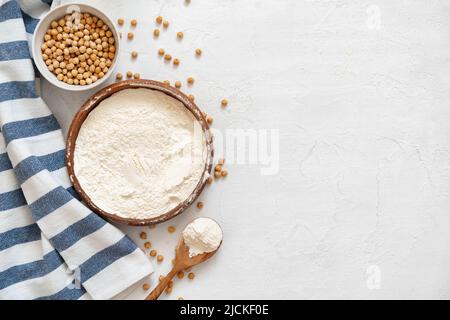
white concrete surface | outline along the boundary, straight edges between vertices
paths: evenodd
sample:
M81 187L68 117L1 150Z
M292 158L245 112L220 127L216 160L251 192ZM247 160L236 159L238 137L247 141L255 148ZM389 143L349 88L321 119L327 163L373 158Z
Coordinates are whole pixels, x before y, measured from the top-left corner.
M212 185L202 196L205 206L201 211L193 207L181 216L153 231L146 229L155 248L167 256L163 265L157 265L153 281L170 267L170 257L182 227L193 217L203 215L218 219L224 230L224 245L215 258L194 270L197 276L194 281L176 280L173 294L163 298L268 298L281 299L304 298L413 298L450 298L450 3L443 1L260 0L193 0L186 6L183 0L149 1L96 0L88 2L105 10L114 20L120 16L127 20L122 32L127 33L131 17L138 20L134 41L124 43L119 72L138 71L143 78L162 80L184 80L191 74L197 81L191 88L183 87L188 93L193 93L199 106L213 116L215 129L279 129L279 173L269 176L262 176L258 165L228 165L229 177ZM80 95L64 92L43 83L43 96L65 129L81 104L93 92ZM165 65L156 54L160 46L182 60L178 69ZM159 13L171 22L169 29L161 32L159 40L153 40L154 19ZM231 103L226 110L220 110L219 103L225 96ZM201 47L204 53L200 59L194 58L193 49ZM181 30L186 34L182 42L175 41L175 33ZM134 63L129 56L131 50L139 51L139 58ZM178 233L171 235L165 230L168 225L175 225ZM138 229L129 229L132 236L140 243Z

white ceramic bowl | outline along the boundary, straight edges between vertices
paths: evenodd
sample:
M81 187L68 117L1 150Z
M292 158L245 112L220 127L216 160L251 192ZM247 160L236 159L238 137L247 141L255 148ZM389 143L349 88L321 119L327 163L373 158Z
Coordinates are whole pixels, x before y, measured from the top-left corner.
M120 44L119 33L116 27L108 17L100 10L89 5L73 3L60 6L52 10L39 21L34 33L32 43L32 52L35 63L41 75L51 83L56 86L63 89L73 91L85 91L97 87L106 81L111 75L113 73L119 57L120 49ZM57 79L55 74L49 71L42 57L41 48L44 36L53 20L57 20L64 16L73 12L73 8L75 8L78 7L82 13L87 12L92 14L103 20L105 24L107 24L115 39L115 45L116 49L114 58L111 66L104 77L89 85L71 85Z

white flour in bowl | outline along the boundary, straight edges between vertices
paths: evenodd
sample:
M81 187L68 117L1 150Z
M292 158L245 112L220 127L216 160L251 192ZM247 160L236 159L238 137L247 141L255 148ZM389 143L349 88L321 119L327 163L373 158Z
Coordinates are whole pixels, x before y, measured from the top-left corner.
M104 100L90 113L82 125L77 138L74 153L74 170L80 184L95 205L107 212L126 218L144 219L158 216L172 209L189 197L200 180L205 166L206 156L206 147L205 138L200 124L189 110L179 101L159 91L142 88L138 89L125 89L114 94Z

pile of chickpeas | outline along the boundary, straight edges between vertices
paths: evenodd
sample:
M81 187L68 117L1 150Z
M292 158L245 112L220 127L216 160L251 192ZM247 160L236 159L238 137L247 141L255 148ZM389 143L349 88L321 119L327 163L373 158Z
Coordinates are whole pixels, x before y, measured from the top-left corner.
M114 35L107 25L99 18L89 13L80 13L79 23L75 23L76 19L72 19L71 15L67 15L57 20L52 21L49 28L44 36L44 41L41 47L42 57L49 71L56 75L57 79L71 85L80 85L82 86L92 84L105 76L112 64L116 51Z

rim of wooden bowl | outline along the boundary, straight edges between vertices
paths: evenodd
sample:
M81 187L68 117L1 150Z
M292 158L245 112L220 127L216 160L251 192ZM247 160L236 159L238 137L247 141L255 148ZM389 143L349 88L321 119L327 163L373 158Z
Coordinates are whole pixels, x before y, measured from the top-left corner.
M69 177L76 191L87 206L93 211L108 220L128 225L139 226L151 225L161 223L173 218L183 212L196 200L203 190L206 184L212 168L214 152L213 143L213 137L207 122L198 106L179 90L173 87L154 80L139 79L137 80L128 80L115 83L108 86L102 89L90 97L81 107L74 117L70 126L67 137L66 160ZM126 218L104 210L95 204L81 186L74 171L74 153L77 137L83 123L91 111L98 106L99 103L113 94L119 91L127 89L137 89L142 88L150 89L162 92L180 101L194 116L201 125L205 137L206 147L206 160L204 169L201 178L193 191L188 198L183 201L174 208L158 216L144 219Z

